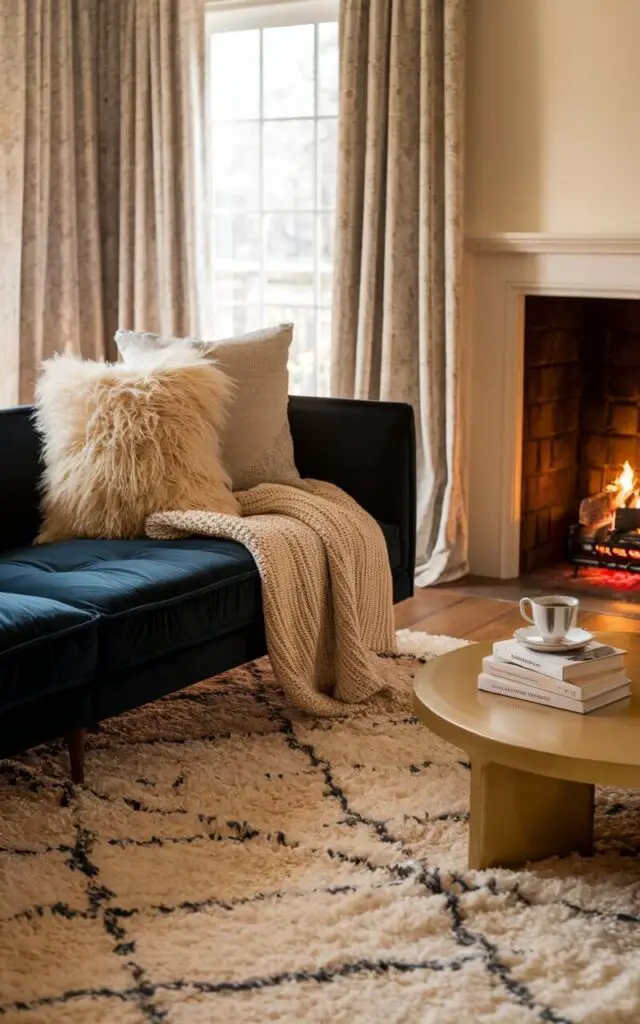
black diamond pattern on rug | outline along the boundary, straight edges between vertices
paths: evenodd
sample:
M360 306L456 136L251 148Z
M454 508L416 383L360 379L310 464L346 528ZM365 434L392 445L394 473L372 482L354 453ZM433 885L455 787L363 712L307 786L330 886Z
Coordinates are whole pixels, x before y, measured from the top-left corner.
M390 1021L441 1024L482 1021L510 1024L635 1024L640 1018L640 801L636 792L602 791L598 796L598 856L550 861L519 872L469 872L466 866L469 766L466 757L417 724L410 711L410 680L417 662L407 656L396 662L407 686L402 695L386 695L342 720L313 719L290 710L274 682L267 658L108 722L89 741L86 787L74 787L67 781L64 751L56 743L0 764L0 1018L10 1024L121 1024L290 1021Z

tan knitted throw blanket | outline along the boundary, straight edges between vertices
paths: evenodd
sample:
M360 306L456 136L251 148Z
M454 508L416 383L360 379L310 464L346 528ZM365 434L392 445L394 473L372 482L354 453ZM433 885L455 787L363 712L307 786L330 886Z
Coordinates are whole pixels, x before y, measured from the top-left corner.
M395 663L376 656L396 652L392 602L392 583L386 544L380 526L352 498L335 486L317 481L304 481L304 488L265 483L238 494L241 516L199 511L167 511L149 516L144 527L149 538L171 539L198 534L234 540L246 546L254 556L261 578L267 648L277 680L293 703L305 711L331 717L346 713L345 704L364 701L386 685L393 685Z

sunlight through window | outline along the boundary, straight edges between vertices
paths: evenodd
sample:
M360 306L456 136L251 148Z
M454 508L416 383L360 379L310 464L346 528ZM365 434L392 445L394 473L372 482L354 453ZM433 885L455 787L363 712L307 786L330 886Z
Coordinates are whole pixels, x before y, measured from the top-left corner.
M334 221L337 164L338 26L334 19L229 29L229 17L210 15L209 59L210 153L213 217L214 330L219 338L282 322L295 323L290 363L290 388L293 393L328 394ZM264 19L265 8L255 8L255 15Z

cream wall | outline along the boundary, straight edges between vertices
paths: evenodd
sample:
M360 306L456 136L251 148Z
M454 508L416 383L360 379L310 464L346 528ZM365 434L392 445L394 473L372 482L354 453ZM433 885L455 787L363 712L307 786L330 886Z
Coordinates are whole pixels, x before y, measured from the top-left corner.
M580 233L640 233L640 0L469 0L467 110L466 233L519 232Z

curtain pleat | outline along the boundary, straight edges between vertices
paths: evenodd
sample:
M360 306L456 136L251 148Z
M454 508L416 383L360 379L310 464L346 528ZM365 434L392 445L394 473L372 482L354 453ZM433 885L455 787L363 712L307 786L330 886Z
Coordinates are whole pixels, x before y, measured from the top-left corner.
M417 581L420 586L458 578L466 572L466 521L462 489L460 300L462 271L463 100L465 0L342 0L340 23L340 80L339 155L332 358L332 392L338 396L403 401L412 404L416 416L419 489L418 497Z
M198 0L5 0L0 7L0 75L13 86L0 95L0 296L7 329L0 344L0 405L31 401L39 362L58 351L71 351L88 358L115 358L113 336L118 327L194 335L199 331L200 291L206 236L197 220L202 220L204 169L195 163L203 159L204 7Z

